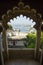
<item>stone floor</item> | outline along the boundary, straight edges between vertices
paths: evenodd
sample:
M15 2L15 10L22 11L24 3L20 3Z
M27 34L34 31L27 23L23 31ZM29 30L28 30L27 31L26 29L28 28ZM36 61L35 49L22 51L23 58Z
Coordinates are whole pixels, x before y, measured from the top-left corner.
M15 60L7 62L5 65L40 65L37 61L33 60L23 60L19 59L21 60Z

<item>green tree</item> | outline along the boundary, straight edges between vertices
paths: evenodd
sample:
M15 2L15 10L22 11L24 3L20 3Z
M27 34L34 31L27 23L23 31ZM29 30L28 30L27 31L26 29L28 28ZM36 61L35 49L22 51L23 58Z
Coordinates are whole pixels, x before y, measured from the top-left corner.
M7 24L8 28L6 29L12 29L12 26L9 24Z
M42 48L43 42L43 32L41 32L41 39L40 44L41 42L40 47L41 48Z
M31 33L27 35L27 42L29 43L28 47L31 48L35 48L36 39L36 35L32 33Z

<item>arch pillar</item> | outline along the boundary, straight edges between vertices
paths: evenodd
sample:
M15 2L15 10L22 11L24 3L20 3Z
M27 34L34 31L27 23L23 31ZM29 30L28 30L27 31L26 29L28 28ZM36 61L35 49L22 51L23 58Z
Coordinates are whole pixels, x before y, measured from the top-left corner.
M1 22L0 25L0 64L3 65L4 65L4 61L3 54L3 49L2 40L1 36L2 37L1 33L3 29Z
M41 31L41 22L36 22L37 33L36 34L36 43L35 54L35 59L37 59L38 61L39 57L39 53L40 43Z
M8 60L9 59L8 48L7 40L6 35L6 27L3 27L2 36L2 40L3 38L2 42L4 50L4 55L6 60ZM3 26L5 24L4 22Z
M40 60L40 65L42 65L43 63L43 48L42 48Z
M3 53L2 42L1 44L1 64L4 65L4 62Z

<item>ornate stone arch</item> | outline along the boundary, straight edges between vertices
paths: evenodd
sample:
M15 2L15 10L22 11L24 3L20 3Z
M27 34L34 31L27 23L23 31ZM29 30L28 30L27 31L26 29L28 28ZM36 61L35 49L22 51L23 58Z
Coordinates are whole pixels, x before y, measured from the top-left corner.
M41 28L42 17L40 13L36 13L38 12L34 9L31 9L29 5L24 5L24 3L23 2L19 2L18 5L18 6L13 7L13 9L12 10L8 10L3 16L2 14L2 24L4 28L3 33L3 42L5 50L6 54L7 53L7 49L6 46L7 48L6 43L6 34L5 36L6 33L7 23L10 19L15 17L21 14L25 15L26 16L31 18L29 19L33 19L34 22L35 20L36 24L37 33L36 46L36 55L35 56L36 58L39 58L37 57L36 56L38 56L39 51L38 53L39 49L40 40Z
M25 7L23 2L19 2L18 5L18 6L13 7L13 9L12 10L8 10L7 13L3 14L2 17L2 21L4 22L2 22L5 27L6 27L5 24L6 23L12 18L13 18L21 14L25 15L26 16L31 18L32 20L33 18L33 21L37 22L41 21L40 22L42 21L42 17L40 13L36 13L38 12L34 9L31 9L29 5L25 5Z

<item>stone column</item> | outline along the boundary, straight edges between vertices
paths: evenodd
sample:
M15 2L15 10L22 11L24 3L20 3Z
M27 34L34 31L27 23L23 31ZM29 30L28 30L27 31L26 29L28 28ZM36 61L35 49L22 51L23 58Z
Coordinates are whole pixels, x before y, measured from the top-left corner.
M42 46L41 54L40 61L40 65L43 65L43 48Z
M6 60L8 60L9 57L8 52L7 42L6 37L6 29L4 27L2 34L3 41L2 39L2 41L4 49L4 55Z
M4 60L3 55L3 51L2 40L1 43L1 47L0 45L1 49L1 61L2 65L4 65Z
M36 22L37 33L36 34L36 43L35 54L35 59L37 59L38 61L39 57L39 53L40 43L41 31L41 22Z

